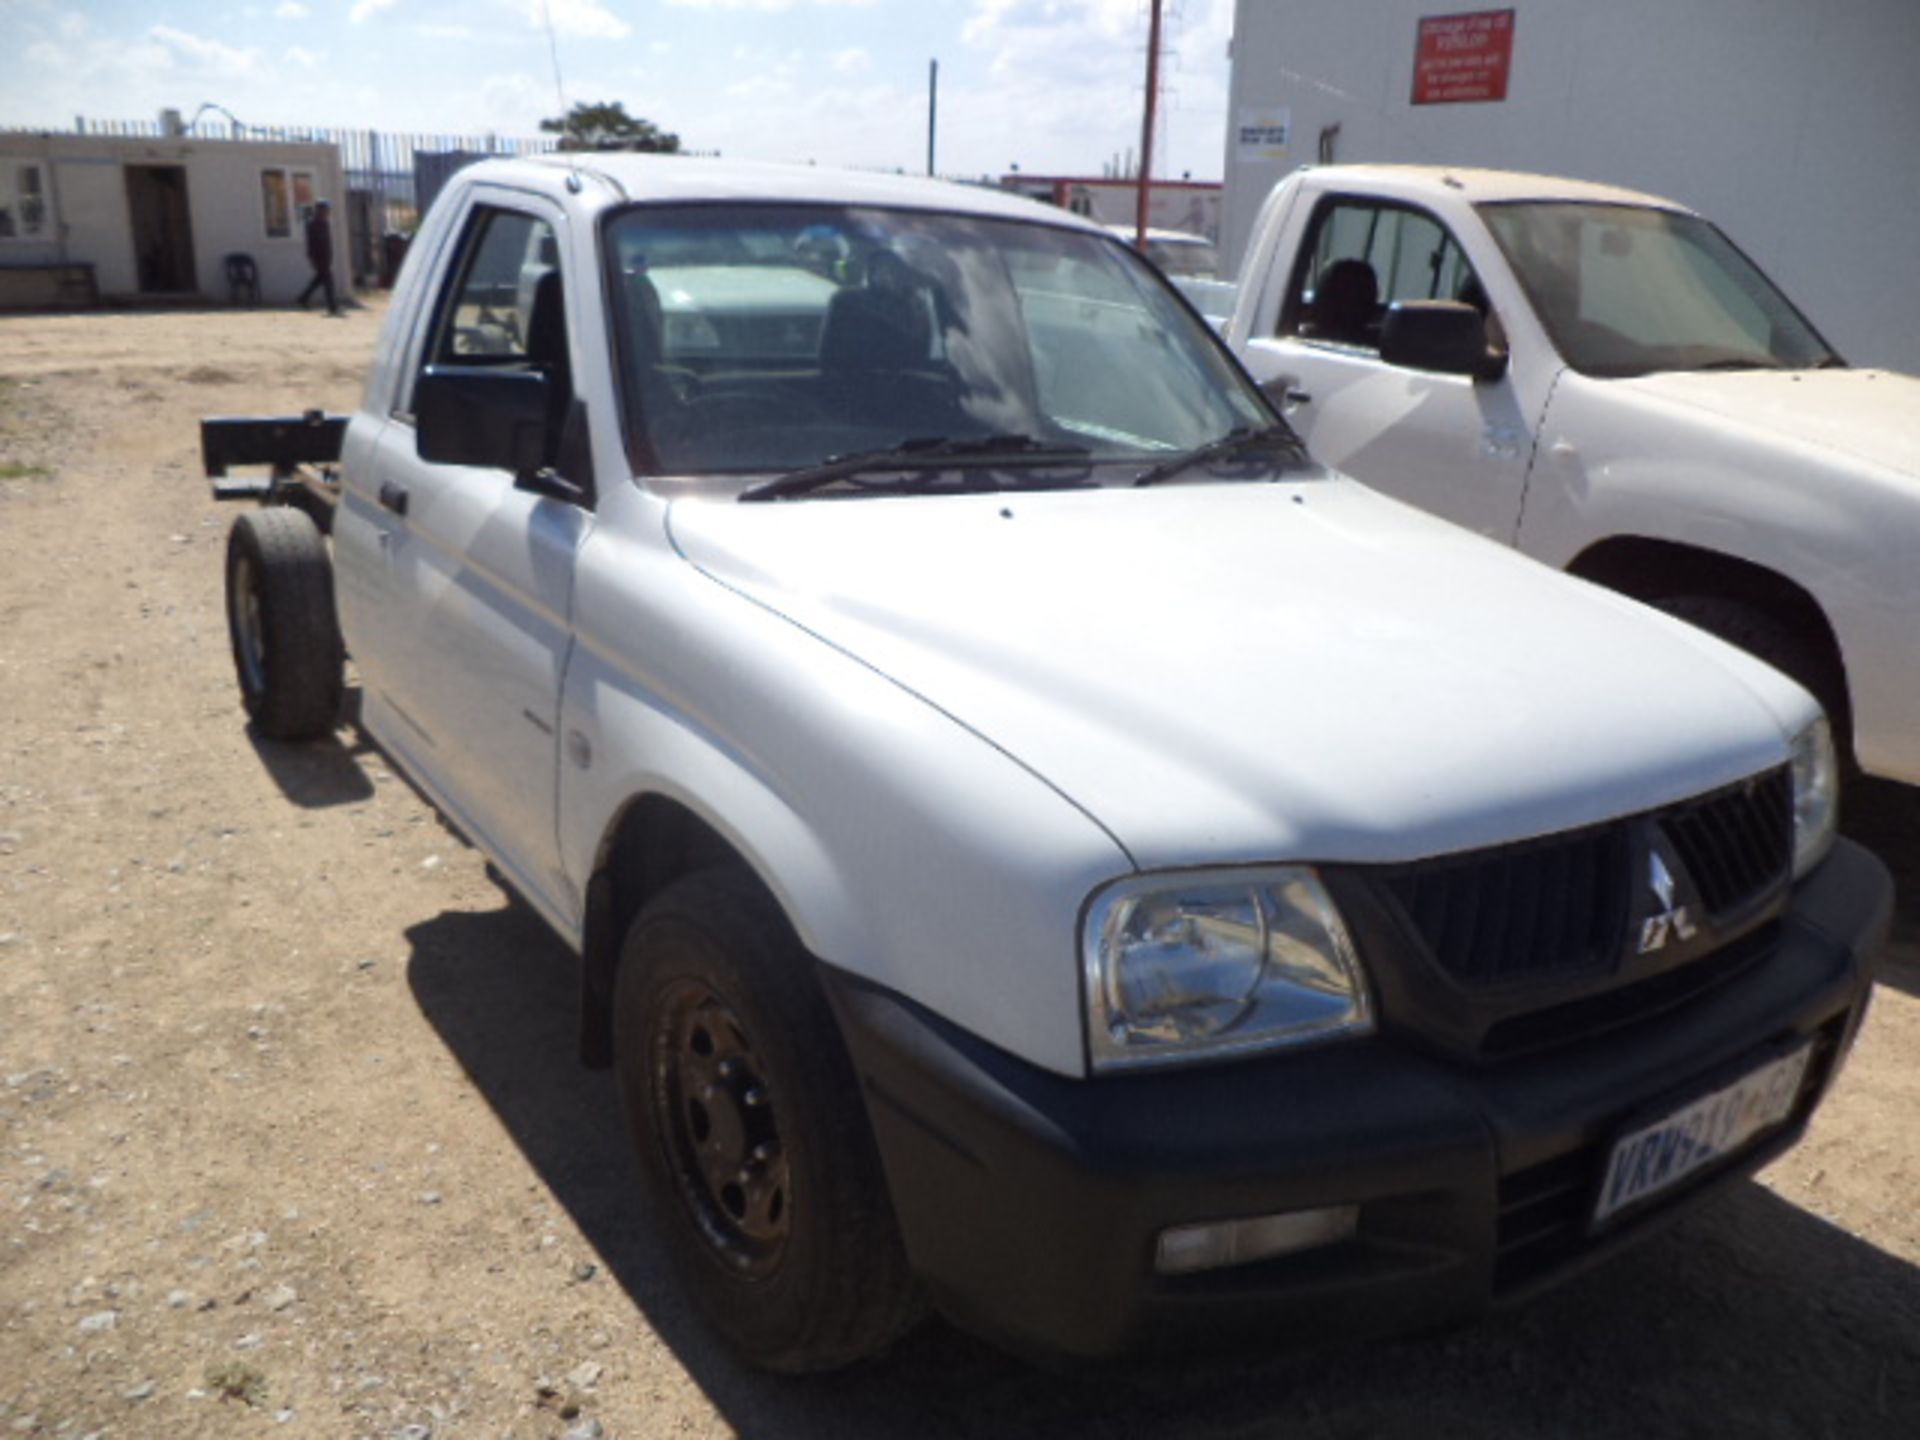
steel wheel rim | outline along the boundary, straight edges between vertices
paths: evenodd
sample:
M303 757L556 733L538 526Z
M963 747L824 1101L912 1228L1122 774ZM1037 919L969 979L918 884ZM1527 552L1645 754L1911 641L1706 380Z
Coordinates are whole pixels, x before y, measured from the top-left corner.
M242 673L243 686L250 693L258 694L266 688L264 626L259 586L254 566L249 556L243 554L236 558L233 576L234 603L231 612L236 657Z
M764 1065L737 1016L720 995L702 982L681 979L669 987L656 1013L649 1059L655 1129L678 1195L713 1257L732 1273L756 1277L778 1268L791 1234L791 1176Z

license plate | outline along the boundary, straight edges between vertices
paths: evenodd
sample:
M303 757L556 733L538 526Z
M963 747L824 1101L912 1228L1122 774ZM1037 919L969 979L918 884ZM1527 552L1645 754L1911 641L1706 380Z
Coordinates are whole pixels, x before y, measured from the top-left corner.
M1680 1184L1689 1176L1742 1149L1763 1132L1783 1123L1792 1113L1811 1054L1811 1045L1804 1046L1757 1068L1724 1087L1622 1137L1614 1146L1592 1221L1598 1226L1623 1209Z

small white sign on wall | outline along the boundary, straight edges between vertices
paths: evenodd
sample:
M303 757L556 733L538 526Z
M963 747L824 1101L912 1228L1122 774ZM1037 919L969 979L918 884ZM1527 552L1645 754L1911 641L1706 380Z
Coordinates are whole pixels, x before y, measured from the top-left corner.
M1287 157L1291 128L1291 116L1289 107L1242 108L1236 126L1236 147L1240 159L1281 159Z

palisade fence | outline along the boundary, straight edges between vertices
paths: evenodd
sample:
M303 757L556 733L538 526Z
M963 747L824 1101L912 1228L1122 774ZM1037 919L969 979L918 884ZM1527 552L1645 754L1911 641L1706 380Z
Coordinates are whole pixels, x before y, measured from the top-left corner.
M337 147L348 192L344 199L353 277L360 284L390 283L396 254L386 237L410 234L445 180L464 163L492 155L520 156L551 152L558 147L558 136L520 137L492 133L463 135L328 127L266 126L206 121L187 128L158 120L103 120L76 116L73 134L128 138L269 141L329 144Z

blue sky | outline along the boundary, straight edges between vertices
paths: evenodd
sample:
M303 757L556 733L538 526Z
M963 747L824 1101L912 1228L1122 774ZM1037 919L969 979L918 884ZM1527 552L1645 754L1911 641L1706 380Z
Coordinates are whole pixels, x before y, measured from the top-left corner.
M1013 162L1028 172L1092 173L1139 140L1147 0L549 0L568 100L616 99L697 147L737 157L917 169L924 167L926 62L940 59L940 171L958 176L1000 172ZM218 103L246 123L329 125L424 131L528 134L559 109L537 0L0 0L0 125L68 127L75 117L150 119L168 105L189 114L205 100ZM1221 171L1232 0L1165 0L1168 36L1159 175L1217 179Z

